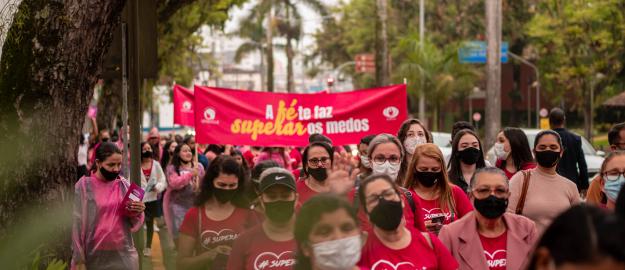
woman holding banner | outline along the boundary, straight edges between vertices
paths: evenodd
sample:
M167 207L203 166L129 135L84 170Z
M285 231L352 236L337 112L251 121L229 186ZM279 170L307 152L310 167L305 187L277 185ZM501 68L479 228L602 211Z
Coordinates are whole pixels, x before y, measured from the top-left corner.
M171 239L177 240L178 236L178 231L186 213L192 207L195 197L195 192L198 188L200 183L199 179L203 179L205 172L204 167L199 163L194 160L192 151L190 146L186 144L180 144L175 148L171 164L167 167L166 172L169 183L169 185L164 197L164 215Z

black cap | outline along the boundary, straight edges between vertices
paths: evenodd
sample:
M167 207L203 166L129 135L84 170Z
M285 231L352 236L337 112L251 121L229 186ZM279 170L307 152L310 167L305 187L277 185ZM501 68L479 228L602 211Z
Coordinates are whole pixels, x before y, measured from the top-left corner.
M259 191L262 193L266 191L269 188L275 185L282 185L296 192L296 185L294 177L291 172L283 168L278 167L274 167L265 170L260 176L260 180Z

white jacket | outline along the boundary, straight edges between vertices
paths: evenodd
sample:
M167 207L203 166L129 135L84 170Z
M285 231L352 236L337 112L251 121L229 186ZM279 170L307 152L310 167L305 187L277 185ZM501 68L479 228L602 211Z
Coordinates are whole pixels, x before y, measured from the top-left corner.
M141 173L141 187L144 189L145 193L143 200L143 202L151 202L157 200L158 194L164 191L167 186L166 178L161 166L157 161L153 161L150 177L147 181L145 178L145 174ZM147 190L148 186L152 189L152 185L155 190Z

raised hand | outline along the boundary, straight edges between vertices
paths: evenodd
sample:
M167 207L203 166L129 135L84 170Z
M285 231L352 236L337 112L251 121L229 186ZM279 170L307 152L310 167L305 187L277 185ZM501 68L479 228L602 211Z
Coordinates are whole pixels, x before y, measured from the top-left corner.
M329 186L331 192L342 195L346 194L354 188L356 177L359 173L359 169L352 169L351 158L347 153L334 153L334 161L332 165L332 168L328 168L328 175L327 182Z

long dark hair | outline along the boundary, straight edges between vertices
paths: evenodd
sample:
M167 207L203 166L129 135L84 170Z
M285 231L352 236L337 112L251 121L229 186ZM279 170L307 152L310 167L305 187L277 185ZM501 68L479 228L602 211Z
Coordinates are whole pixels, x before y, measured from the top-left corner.
M623 219L618 217L612 213L607 212L593 206L581 204L569 209L556 218L546 230L537 245L536 250L546 249L557 267L566 263L581 264L589 264L594 263L603 258L610 258L619 263L625 263L625 223ZM537 269L537 251L532 258L528 269Z
M302 156L302 172L305 174L301 176L309 176L308 171L308 166L309 150L313 147L321 147L325 149L329 155L331 163L332 164L334 160L334 150L332 146L325 142L320 141L316 141L311 143L304 149Z
M115 154L122 154L121 150L113 143L109 142L104 142L99 145L95 152L95 159L101 162L105 161L106 159ZM97 170L97 166L95 162L94 163L91 168L91 171L94 172Z
M237 194L235 197L239 195L244 188L245 176L242 167L238 164L234 158L230 156L220 155L215 158L209 165L204 178L201 183L200 192L196 199L195 204L197 206L202 206L207 201L213 197L215 188L214 183L215 179L221 174L235 175L238 179Z
M160 161L161 165L161 167L165 169L169 164L170 160L172 157L169 152L169 149L172 143L176 142L172 140L170 140L164 145L163 149L163 153L162 157Z
M150 144L148 142L144 141L140 143L140 148L142 154L143 152L143 148L146 144ZM153 150L151 143L150 146L152 149L152 150L154 154L154 148ZM152 155L150 158L154 159L154 156ZM143 160L143 157L140 158Z
M556 132L552 130L543 130L536 135L533 148L535 151L536 146L539 144L539 140L544 136L547 135L551 135L555 137L561 149L561 151L564 151L565 150L563 146L561 136Z
M509 143L510 147L510 153L511 157L514 162L517 171L521 170L522 166L525 164L534 162L532 154L526 134L519 128L513 127L507 127L503 129L503 133ZM501 164L504 169L507 163L504 159Z
M464 135L469 134L473 136L477 139L479 145L480 155L476 163L476 170L481 168L486 167L483 152L483 147L479 138L477 134L471 130L467 129L463 129L456 134L453 139L452 144L452 152L449 161L449 170L448 175L452 182L460 181L458 180L463 176L460 164L460 157L458 149L460 140Z
M171 165L173 165L175 170L178 175L180 175L180 168L182 164L182 160L181 159L180 154L182 147L186 146L190 148L190 146L186 144L182 143L184 144L180 144L175 148L171 162ZM194 166L193 159L193 157L190 162L192 167Z
M303 254L303 248L305 245L309 245L309 236L312 230L321 218L322 214L332 213L343 208L358 226L358 218L356 212L351 203L350 203L343 198L332 194L321 194L313 197L303 204L296 218L294 232L295 239L297 242L298 248L295 270L310 270L312 267L310 258Z
M233 158L238 156L239 157L242 159L242 164L241 166L243 170L245 177L246 182L248 182L250 180L251 176L251 171L250 167L247 162L247 161L243 155L239 150L233 149L232 148L230 155Z
M375 181L380 180L388 182L397 193L401 198L400 186L389 176L386 174L376 174L374 173L363 180L360 184L360 186L357 191L357 195L361 205L364 212L368 214L368 210L366 208L366 189L369 184Z

